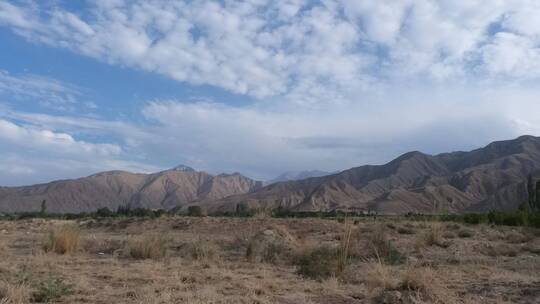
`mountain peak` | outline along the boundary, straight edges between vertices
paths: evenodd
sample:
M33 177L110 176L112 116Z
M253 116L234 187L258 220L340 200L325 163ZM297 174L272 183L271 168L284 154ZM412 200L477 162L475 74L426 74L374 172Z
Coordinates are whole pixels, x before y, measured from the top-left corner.
M195 172L196 170L191 167L182 164L170 169L174 171L191 172Z

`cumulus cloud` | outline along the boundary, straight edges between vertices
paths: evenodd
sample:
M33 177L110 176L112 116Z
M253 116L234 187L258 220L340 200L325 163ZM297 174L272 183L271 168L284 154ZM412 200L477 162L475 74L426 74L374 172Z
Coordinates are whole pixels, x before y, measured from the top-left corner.
M57 128L70 128L79 132L97 133L101 132L116 133L130 153L148 156L143 161L160 164L164 167L181 162L214 173L239 171L257 178L268 178L283 171L316 168L332 171L368 163L375 164L386 162L400 154L412 150L420 150L427 153L436 153L461 149L466 150L497 140L538 132L540 126L536 118L540 113L535 107L537 90L525 87L490 90L479 88L442 88L432 91L414 90L399 88L396 93L389 92L382 96L368 96L370 100L377 102L377 108L368 104L342 105L313 109L285 105L269 108L265 105L255 104L241 107L212 102L152 101L141 110L146 120L137 124L115 121L102 121L93 119L79 120L75 118L23 113L12 113L11 117Z
M474 148L492 141L540 131L537 86L540 68L538 17L539 5L533 0L502 1L398 0L394 1L304 0L254 1L100 1L91 2L82 14L54 5L0 2L0 23L31 42L62 48L112 64L164 75L183 83L210 85L254 98L254 102L239 107L217 101L154 100L140 109L143 119L139 122L2 110L0 141L21 146L24 139L32 143L24 148L42 150L56 145L55 150L87 154L109 168L149 168L140 164L156 164L151 168L159 168L181 162L210 172L239 171L258 178L268 178L287 170L319 169L333 171L367 163L381 163L411 149L430 153ZM45 168L34 155L27 155L27 166L18 155L9 154L0 168L23 175L36 167ZM82 158L53 156L68 160L69 167L99 169ZM10 74L0 72L0 91L4 82L19 83ZM55 96L43 94L46 100L54 100ZM22 86L19 92L31 91Z
M461 79L468 76L527 77L537 78L536 69L525 69L516 74L516 63L509 62L509 57L524 55L534 67L540 60L537 56L539 37L533 18L526 18L539 8L535 1L454 1L432 0L366 1L332 0L320 2L282 0L278 1L199 1L195 2L145 1L98 1L88 6L85 16L57 7L53 9L4 3L0 7L0 22L30 40L66 48L104 61L159 73L177 80L197 84L208 84L260 98L277 97L301 103L325 102L347 100L377 83L398 77L425 77L436 80ZM508 61L502 66L493 66L499 59Z
M72 135L33 125L33 121L29 120L24 124L18 124L8 120L0 118L0 169L4 172L0 176L0 185L14 185L50 181L48 180L70 177L78 177L91 174L101 170L120 169L142 172L157 171L159 167L144 164L127 156L119 145L107 143L95 143L75 139Z

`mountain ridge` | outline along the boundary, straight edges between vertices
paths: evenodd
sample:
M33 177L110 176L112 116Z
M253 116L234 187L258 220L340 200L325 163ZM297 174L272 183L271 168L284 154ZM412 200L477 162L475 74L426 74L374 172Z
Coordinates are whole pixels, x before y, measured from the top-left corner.
M527 200L527 175L540 170L540 138L528 135L511 140L493 142L483 147L468 152L460 151L431 155L416 151L406 153L385 164L359 166L333 174L290 181L283 181L264 186L261 182L250 179L238 173L213 175L182 165L171 169L151 174L133 173L118 170L102 172L81 178L20 187L0 187L0 212L38 211L43 200L47 200L47 207L49 212L88 212L103 207L114 209L121 205L158 209L181 209L191 205L201 205L212 211L233 211L238 203L244 203L255 208L274 208L279 206L297 211L312 211L341 209L377 211L383 213L400 213L415 212L430 213L453 212L475 212L493 210L513 210Z
M229 210L233 203L244 203L259 208L273 208L279 206L299 211L312 211L338 209L373 210L386 213L424 212L429 213L487 211L492 209L505 210L515 209L526 200L525 180L527 175L540 168L540 138L532 136L522 136L513 140L493 142L484 147L467 152L460 151L431 155L416 151L406 153L385 164L379 165L366 165L352 168L333 175L311 178L299 181L282 182L266 186L253 193L225 198L207 205L208 209Z
M239 174L233 175L211 175L205 172L192 170L178 170L174 168L169 170L147 174L116 170L101 172L83 178L61 180L29 186L5 187L0 188L0 212L15 212L38 211L44 199L49 212L70 213L91 212L103 207L113 210L122 205L155 209L171 209L205 199L217 199L234 194L245 193L256 189L262 186L262 182L256 181Z

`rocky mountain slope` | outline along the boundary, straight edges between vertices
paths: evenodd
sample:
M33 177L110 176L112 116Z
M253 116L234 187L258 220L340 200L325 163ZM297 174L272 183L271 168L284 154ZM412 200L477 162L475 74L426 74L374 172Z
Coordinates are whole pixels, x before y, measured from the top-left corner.
M300 180L313 177L319 177L329 175L334 173L324 171L316 170L308 170L306 171L289 171L282 174L281 174L273 179L269 180L265 182L265 185L269 185L277 182L290 181Z
M214 176L204 172L198 172L186 166L180 166L173 169L152 174L137 174L120 171L104 172L80 179L56 181L51 183L20 187L0 187L0 212L40 211L41 201L46 200L47 212L68 212L73 213L93 211L102 207L107 207L112 210L116 210L120 205L129 205L133 207L156 208L170 209L176 207L180 207L201 200L216 200L230 195L247 193L261 187L262 183L243 176L237 173L229 175L225 174Z
M237 203L245 203L255 207L264 207L271 208L280 206L294 210L310 211L340 209L365 210L374 210L385 213L423 212L427 213L502 210L514 209L527 200L527 177L530 173L540 169L540 137L524 136L514 140L495 142L483 148L468 152L460 152L446 153L434 156L416 152L407 153L384 165L356 167L333 175L272 184L252 193L230 197L214 202L205 202L206 207L216 210L231 210Z
M58 181L39 185L19 187L0 187L0 212L38 211L44 199L49 212L76 212L93 211L104 206L114 211L118 206L129 204L134 207L173 209L200 204L213 211L232 211L240 202L255 207L275 208L279 206L298 211L311 211L340 209L357 210L369 210L387 213L421 212L428 213L486 211L494 209L501 210L512 210L528 200L527 180L529 175L540 170L540 137L524 136L513 140L494 142L483 148L468 152L455 152L436 155L429 155L418 152L409 152L386 164L361 166L330 175L293 181L279 182L263 187L261 182L254 181L237 173L228 175L224 174L215 176L184 166L152 174L137 174L119 171L105 172L79 179Z

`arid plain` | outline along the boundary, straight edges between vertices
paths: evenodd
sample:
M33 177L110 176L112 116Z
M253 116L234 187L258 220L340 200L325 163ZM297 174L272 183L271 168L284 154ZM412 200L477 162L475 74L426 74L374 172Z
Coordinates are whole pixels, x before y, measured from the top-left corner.
M281 303L540 303L540 229L409 220L401 217L329 219L278 219L262 216L242 218L163 216L159 218L106 218L71 221L47 219L34 219L0 222L0 303Z

